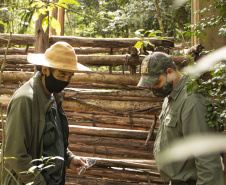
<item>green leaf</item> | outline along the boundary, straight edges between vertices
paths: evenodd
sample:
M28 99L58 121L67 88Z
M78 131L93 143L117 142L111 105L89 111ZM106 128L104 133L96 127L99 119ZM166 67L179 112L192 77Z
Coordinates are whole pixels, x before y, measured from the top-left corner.
M162 33L162 31L160 30L156 30L155 33Z
M59 8L63 8L68 9L68 6L66 4L60 3L55 3L55 5Z
M41 12L35 12L32 18L35 22L36 21L39 19L40 13Z
M149 43L150 45L150 42L148 41L143 41L144 48L145 46L146 48Z
M5 161L7 159L16 159L18 158L12 157L4 157Z
M49 25L48 17L49 16L45 17L44 18L42 21L42 26L44 33L45 33Z
M59 21L52 17L50 17L51 24L52 28L56 30L57 35L60 35L61 30L61 26Z
M135 44L134 48L135 46L136 48L141 49L141 47L143 44L143 42L139 41Z
M156 34L152 32L147 36L152 37L156 37Z
M65 3L70 4L74 4L78 6L80 6L80 5L77 1L73 0L61 0L57 3Z

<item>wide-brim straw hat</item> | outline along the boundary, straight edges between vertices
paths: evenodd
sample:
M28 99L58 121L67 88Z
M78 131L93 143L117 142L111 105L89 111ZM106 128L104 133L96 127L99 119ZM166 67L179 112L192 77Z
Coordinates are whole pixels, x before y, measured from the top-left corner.
M70 72L79 73L85 72L89 72L92 70L87 67L77 62L77 57L74 50L72 46L65 42L60 42L62 41L58 42L57 42L51 46L51 47L46 50L45 54L28 54L28 55L27 59L29 63L37 65L45 66L56 69Z

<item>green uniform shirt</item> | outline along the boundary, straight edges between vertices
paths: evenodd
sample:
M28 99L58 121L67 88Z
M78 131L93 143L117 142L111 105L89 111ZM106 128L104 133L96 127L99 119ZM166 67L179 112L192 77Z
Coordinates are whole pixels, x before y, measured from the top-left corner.
M155 141L154 148L154 153L156 160L158 169L162 178L167 181L178 180L185 181L189 179L197 180L197 185L223 185L223 172L220 158L219 154L208 155L202 156L195 158L190 159L186 161L175 162L161 166L159 164L157 159L159 153L165 149L174 141L184 138L193 134L199 134L204 133L213 132L212 128L210 128L206 122L207 106L206 108L207 99L202 95L198 93L193 93L190 95L187 94L186 83L189 79L187 75L184 75L180 80L175 87L169 96L165 98L160 116L160 125L158 133Z
M36 170L32 173L19 173L28 171L28 170L35 165L30 162L35 159L40 159L43 155L43 143L47 144L47 140L50 142L52 140L44 139L44 131L46 132L48 129L46 125L46 116L47 112L50 112L54 101L53 99L48 99L45 94L42 85L41 80L40 73L38 73L33 77L15 92L8 106L7 113L7 117L5 127L5 157L8 157L5 161L5 165L7 169L11 172L20 185L26 184L30 182L34 182L34 185L45 185L47 184L42 174ZM62 132L64 132L65 152L64 156L66 165L69 166L71 161L74 156L67 147L68 145L68 138L69 132L67 119L63 110L61 106L58 110L61 116L60 117L63 127ZM5 171L4 174L4 185L16 185L16 183L9 173ZM52 150L53 154L57 154L60 149L56 147L61 147L56 145ZM0 170L1 172L1 165ZM0 181L1 183L1 176Z

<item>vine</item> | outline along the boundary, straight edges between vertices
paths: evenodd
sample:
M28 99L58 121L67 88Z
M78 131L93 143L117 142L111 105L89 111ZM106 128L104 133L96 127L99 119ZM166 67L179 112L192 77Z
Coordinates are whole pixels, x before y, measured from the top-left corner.
M225 92L226 86L226 64L223 60L216 65L211 68L211 72L209 74L205 73L205 75L209 75L211 76L207 80L203 80L201 76L197 81L197 79L193 79L187 84L188 94L191 94L192 90L200 93L209 98L210 101L208 101L207 106L207 115L206 115L208 126L213 127L218 131L223 131L225 126L224 121L226 117L226 112L225 108L226 100L226 90ZM190 65L194 65L197 63L192 63L194 64L190 64Z

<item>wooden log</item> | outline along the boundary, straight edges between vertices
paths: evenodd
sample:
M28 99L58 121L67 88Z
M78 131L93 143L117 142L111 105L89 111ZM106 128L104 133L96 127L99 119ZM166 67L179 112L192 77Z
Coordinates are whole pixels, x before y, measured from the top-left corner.
M113 54L114 53L121 53L123 54L128 53L129 49L130 48L102 48L94 47L96 48L90 47L81 47L77 48L74 48L75 52L77 55L82 54L89 54L106 53L110 53L112 49ZM7 56L8 55L27 55L27 53L34 53L34 48L29 47L27 51L26 48L8 48ZM169 49L178 50L182 50L183 48L184 47L180 45L176 45L172 48ZM6 49L4 48L0 48L0 55L4 55Z
M135 169L143 169L141 170L147 169L151 171L153 171L157 172L156 160L141 160L123 159L115 159L97 158L92 158L96 160L96 162L95 166L98 167L103 167L107 168L112 167L126 168ZM86 158L84 159L88 159L90 158ZM82 157L84 156L79 156Z
M157 102L162 102L163 100L162 98L158 98L154 96L152 92L143 90L132 91L128 91L118 90L119 91L113 90L100 90L84 89L66 88L65 91L65 99L69 99L68 100L76 98L83 99L93 99L108 100L127 101L138 101ZM0 90L0 94L12 94L20 87L17 85L4 85Z
M117 75L103 74L99 73L81 74L77 73L72 77L71 81L72 85L74 83L97 83L104 84L131 85L137 85L139 81L140 77L136 76L127 75L121 76L123 75ZM3 82L9 82L28 81L32 76L33 78L34 73L30 72L11 72L5 71L3 74L2 78Z
M71 46L76 47L100 47L109 48L109 46L112 48L126 48L130 46L134 46L138 41L142 41L142 39L138 38L85 38L81 37L65 36L52 36L48 39L50 40L50 45L54 44L55 42L62 41L68 42ZM34 45L35 39L34 35L18 34L13 34L12 37L11 44L18 45ZM173 47L174 47L174 38L172 37L165 37L164 40L160 40L152 38L147 38L143 40L147 40L156 46ZM6 45L9 37L9 34L5 34L1 33L0 36L0 44L2 45Z
M69 124L72 125L84 126L88 126L93 127L93 126L98 127L113 128L124 129L131 129L140 130L147 131L151 129L148 127L141 127L133 126L133 127L132 129L130 124L130 126L119 125L111 124L104 124L96 122L92 122L87 120L83 120L75 119L77 120L71 119L69 117Z
M81 176L91 176L96 177L94 176L105 178L115 179L120 180L124 180L138 182L163 182L160 177L159 174L155 173L145 172L133 170L116 169L98 168L93 167L89 169ZM75 171L67 170L67 176L69 177L70 175L76 177L78 176Z
M34 53L34 48L28 48L28 50L25 49L27 48L8 48L7 56L8 55L27 55L27 53ZM0 48L0 55L4 55L5 54L5 50L7 49L4 48Z
M74 50L77 55L80 54L88 54L105 53L109 53L111 52L111 48L97 48L85 47L82 47L78 48L74 48ZM27 48L8 48L7 56L8 55L27 55L27 53L34 53L34 48L28 48L28 50L25 49ZM128 48L113 48L113 53L120 52L128 53ZM4 55L6 49L4 48L0 48L0 55Z
M84 119L92 121L99 123L107 124L122 125L127 126L131 126L131 121L129 117L115 116L104 115L88 114L81 113L75 112L66 112L67 117L71 118ZM150 128L154 122L154 120L147 119L133 118L132 116L133 126L142 127L148 127Z
M148 160L154 159L154 156L152 151L142 151L129 149L123 148L113 147L103 146L99 146L85 145L73 144L69 143L69 146L68 146L73 153L73 151L77 152L82 151L80 152L93 153L91 154L95 153L97 155L101 154L107 156L105 157L111 156L115 156L123 158L126 157L132 159L132 158L139 159L150 159Z
M150 185L150 183L138 182L133 182L117 180L107 179L95 177L96 178L88 177L74 177L74 176L70 174L70 177L66 177L66 180L65 185ZM158 185L160 184L152 183L152 185Z
M80 55L83 54L88 54L86 55L90 54L105 53L106 53L110 54L112 50L113 54L114 53L118 52L119 54L119 52L124 54L127 53L128 53L128 48L104 48L98 47L100 48L96 47L82 47L78 48L74 48L75 52L75 53Z
M0 99L0 100L2 108L6 108L8 105L11 99L11 97L3 96L1 94Z
M149 115L145 114L131 114L132 117L140 118L149 119L153 119L156 117L153 115L147 114ZM80 111L82 113L90 114L101 115L99 114L106 115L111 115L113 116L116 115L108 112L92 111L88 111L84 112ZM75 112L73 111L67 111L70 112Z
M155 115L159 115L159 114L161 110L161 103L140 102L138 101L134 102L130 101L118 101L100 100L96 100L86 99L85 101L77 99L73 100L75 101L69 100L64 100L63 104L62 104L65 110L68 111L84 112L85 111L98 111L107 112L118 115L125 115L137 113L143 113L143 112Z
M65 95L65 99L72 99L76 98L81 99L90 99L105 100L124 101L133 101L155 102L163 102L163 98L159 98L153 95L153 93L149 91L151 90L146 91L142 90L135 92L137 91L127 91L103 90L88 90L70 89L65 89L66 93Z
M112 156L108 155L108 156L101 154L90 153L86 152L76 151L72 151L75 155L80 156L88 157L91 158L96 157L101 158L116 159L122 159L122 157L120 156ZM124 157L124 159L131 159L128 157ZM70 147L69 149L71 150Z
M79 126L73 125L69 125L69 133L72 134L88 135L104 137L125 138L123 139L133 139L144 140L144 143L147 137L148 133L147 131L130 130L126 129L116 129L91 127ZM155 135L157 134L155 133L154 133Z
M10 43L12 44L10 45L26 45L26 46L28 45L33 46L35 42L35 37L34 35L24 34L12 34L12 39ZM0 41L1 45L6 45L8 41L10 34L8 34L0 33Z
M54 36L50 37L50 44L54 44L56 42L60 41L64 41L70 44L71 46L76 47L100 47L100 46L105 48L110 46L112 48L125 48L130 46L134 46L138 41L143 41L139 38L88 38L78 37L66 36L62 37L58 36ZM174 38L170 37L165 37L164 40L160 40L152 38L148 38L142 39L146 41L148 41L156 46L173 47L174 47Z
M72 144L86 145L97 146L102 146L123 148L141 151L149 151L149 152L153 150L153 141L151 141L146 145L145 146L145 141L141 140L133 139L112 138L106 137L102 137L85 135L75 134L70 134L69 139L69 143Z
M126 55L78 55L78 60L81 64L91 66L115 66L124 65L126 61ZM27 55L7 55L6 59L6 63L9 64L28 64L27 59ZM145 57L147 56L145 55L140 55L139 57L135 56L131 56L128 60L127 65L140 65ZM172 60L174 61L177 66L181 66L185 58L184 56L171 56ZM2 60L4 56L5 55L0 55L0 60ZM1 61L0 63L1 65Z
M158 103L152 103L146 102L140 103L142 102L136 102L112 101L102 100L90 102L88 102L92 100L87 100L87 102L81 102L81 100L72 101L64 100L63 104L62 104L65 111L74 111L79 112L94 111L98 111L107 112L118 115L124 115L133 114L139 112L143 113L142 111L149 114L155 114L159 115L159 114L161 110L161 105ZM8 104L10 100L10 97L2 96L0 96L0 98L3 107L7 107Z

